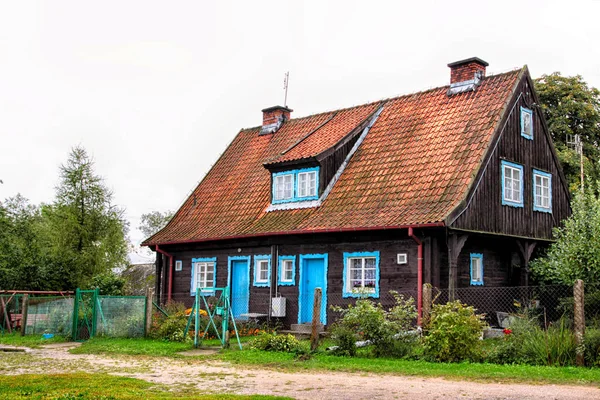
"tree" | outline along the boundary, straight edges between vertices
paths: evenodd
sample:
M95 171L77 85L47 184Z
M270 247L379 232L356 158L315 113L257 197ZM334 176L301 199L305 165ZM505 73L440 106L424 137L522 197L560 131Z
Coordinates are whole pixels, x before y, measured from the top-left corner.
M570 188L574 191L580 187L580 156L566 144L569 136L580 135L583 143L585 181L595 188L595 183L600 177L600 91L594 87L589 87L580 75L569 77L563 77L560 73L556 72L549 75L545 75L535 80L535 86L548 127L553 140Z
M585 193L576 193L572 203L573 213L564 223L563 227L555 230L556 242L550 246L545 256L534 260L531 264L531 269L535 277L540 281L548 283L572 285L578 278L587 283L600 283L600 196L592 188L588 188Z
M94 173L94 163L83 147L74 147L71 152L66 164L60 166L60 182L56 189L56 198L53 204L42 207L42 211L46 221L47 234L51 239L51 254L56 268L61 274L68 273L68 288L89 286L93 277L127 265L127 243L125 238L128 226L123 217L123 210L112 204L112 193L105 185L103 179ZM55 285L61 285L58 280Z
M144 234L147 239L162 229L170 221L174 214L172 210L169 210L165 212L153 211L146 214L142 214L141 219L141 223L138 229Z

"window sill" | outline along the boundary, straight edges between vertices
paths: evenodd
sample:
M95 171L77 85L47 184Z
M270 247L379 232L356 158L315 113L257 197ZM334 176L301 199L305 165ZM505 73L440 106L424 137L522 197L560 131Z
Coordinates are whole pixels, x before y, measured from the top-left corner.
M522 208L524 207L523 203L519 203L505 200L503 198L502 203L502 205L507 206L513 207L516 208Z
M307 200L271 204L267 209L266 212L295 209L308 208L317 207L321 205L321 200L318 199L314 200L305 201Z
M378 288L376 288L372 290L374 291L355 290L357 291L344 291L343 294L343 298L379 298L379 292Z
M269 283L268 281L264 282L255 282L257 281L253 282L253 286L256 287L269 287Z
M295 284L295 282L293 281L279 281L278 284L280 286L294 286Z

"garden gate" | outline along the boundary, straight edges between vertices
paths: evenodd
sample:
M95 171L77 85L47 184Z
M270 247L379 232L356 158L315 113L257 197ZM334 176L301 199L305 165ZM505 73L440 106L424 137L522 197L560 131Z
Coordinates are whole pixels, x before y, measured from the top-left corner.
M87 340L91 337L95 336L96 330L96 322L99 290L83 290L77 289L75 295L75 299L73 321L73 327L72 332L74 341L83 341Z

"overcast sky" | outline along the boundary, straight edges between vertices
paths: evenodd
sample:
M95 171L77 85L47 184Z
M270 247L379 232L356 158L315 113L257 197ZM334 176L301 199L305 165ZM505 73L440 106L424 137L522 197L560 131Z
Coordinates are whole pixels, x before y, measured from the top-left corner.
M0 180L0 200L19 193L36 203L52 201L59 168L74 145L82 144L95 159L97 171L115 193L115 202L126 208L133 242L143 239L137 227L141 213L177 209L241 128L261 125L261 108L284 103L283 75L290 70L288 105L296 117L449 84L447 63L476 55L489 62L488 75L528 65L533 76L559 71L565 75L581 74L591 86L600 87L600 1L500 1L488 2L438 1L341 1L271 2L249 1L55 1L0 0Z

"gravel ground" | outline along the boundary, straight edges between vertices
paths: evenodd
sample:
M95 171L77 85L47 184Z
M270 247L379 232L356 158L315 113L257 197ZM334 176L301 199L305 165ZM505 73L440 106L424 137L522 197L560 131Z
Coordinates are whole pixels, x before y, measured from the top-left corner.
M587 399L600 399L600 388L584 386L540 385L486 383L463 381L452 381L439 378L424 378L358 373L316 372L283 372L235 366L217 361L205 361L197 359L162 359L121 356L75 355L68 352L74 343L47 346L22 353L0 353L0 374L87 372L104 372L146 380L171 386L174 390L195 387L204 392L224 393L284 395L298 399L416 399Z

